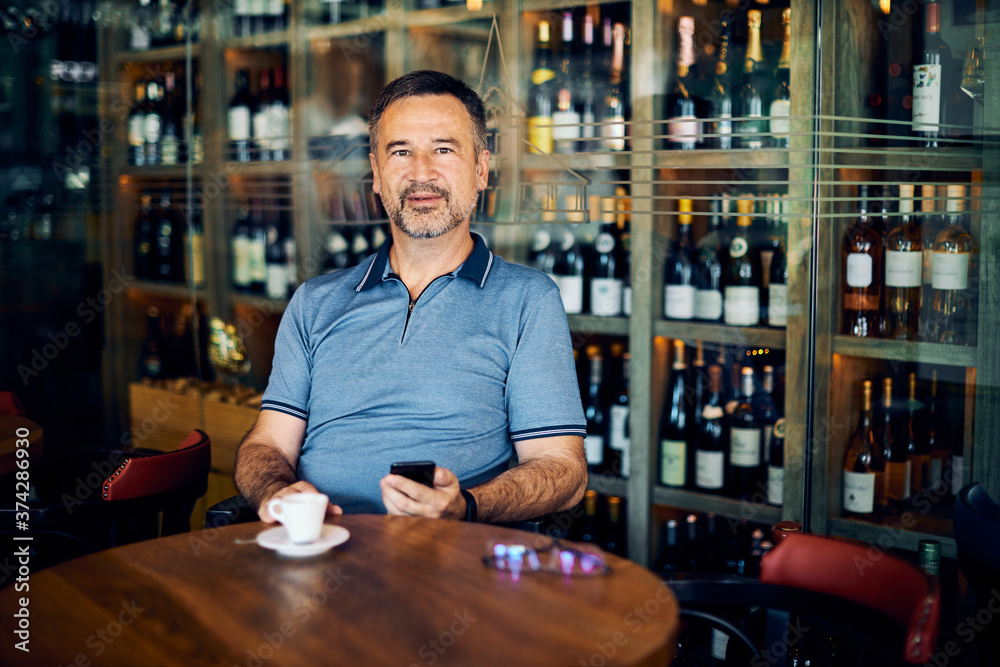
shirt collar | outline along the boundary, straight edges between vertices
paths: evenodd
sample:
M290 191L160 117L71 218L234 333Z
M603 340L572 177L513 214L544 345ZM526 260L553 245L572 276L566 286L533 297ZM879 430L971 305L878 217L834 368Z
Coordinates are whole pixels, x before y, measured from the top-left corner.
M493 253L489 251L482 236L475 232L470 232L474 242L474 247L471 253L464 263L449 275L466 278L477 284L480 288L484 286L494 259ZM356 286L356 292L364 291L370 289L383 280L389 275L389 267L388 263L389 253L392 243L391 234L383 244L372 260L360 283Z

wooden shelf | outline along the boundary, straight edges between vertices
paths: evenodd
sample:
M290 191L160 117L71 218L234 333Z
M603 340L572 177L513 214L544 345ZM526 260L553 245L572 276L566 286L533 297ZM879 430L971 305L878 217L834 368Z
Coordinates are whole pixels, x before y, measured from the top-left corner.
M334 24L314 25L306 29L306 39L310 41L316 40L354 38L361 34L372 33L380 33L393 28L401 29L444 27L453 27L457 24L472 20L491 20L496 9L491 2L485 2L482 10L474 13L463 6L458 6L428 9L409 10L404 13L396 12L385 12L362 18L349 20ZM461 32L465 37L485 40L489 37L490 25L480 28L462 27Z
M629 317L608 317L588 315L568 315L569 326L572 332L587 335L606 335L629 336Z
M205 300L208 296L207 291L203 288L193 288L183 284L169 283L165 283L143 280L137 280L128 284L128 289L141 291L152 295L178 299L189 299L193 291L199 300Z
M438 8L413 10L406 12L403 18L403 28L417 28L446 26L470 20L484 19L490 22L496 9L492 2L484 2L482 9L476 12L470 11L463 5ZM484 41L488 38L491 25L487 24L484 31L475 30Z
M226 40L223 45L224 50L237 49L250 50L264 48L288 46L291 31L285 30L257 33L246 37L233 38Z
M893 524L886 525L869 523L850 519L831 518L827 521L829 534L870 543L877 553L891 549L900 549L917 552L919 541L927 539L940 541L942 545L942 556L946 558L957 558L957 550L954 538L949 535L902 528Z
M595 473L589 473L587 488L595 490L600 494L605 495L612 495L627 498L628 484L627 479L610 475Z
M182 164L181 165L159 166L127 166L122 169L120 175L135 179L168 179L170 180L186 178L187 172L187 166ZM200 178L200 171L203 163L193 165L192 170L196 178Z
M774 348L783 350L786 346L786 329L759 327L743 327L669 320L661 320L654 323L654 333L658 336L688 340L699 340L736 346Z
M771 168L784 169L789 167L790 149L764 148L762 149L738 149L664 150L656 151L653 157L654 169L758 169Z
M976 349L972 347L931 343L875 339L863 339L845 335L837 335L834 339L833 353L855 357L940 364L974 368L977 364Z
M704 493L658 486L653 489L653 502L690 511L709 512L748 521L772 525L781 521L781 508L754 501L742 500Z
M521 158L521 169L527 171L562 171L571 170L584 172L588 171L614 169L630 169L630 159L628 154L612 152L582 152L569 154L539 154L525 153ZM531 182L525 182L526 186Z
M839 148L825 149L825 153L833 152L835 156L835 166L842 168L870 168L893 169L913 171L980 171L983 167L983 151L966 148L948 148L930 149L915 147L884 147Z
M232 175L261 176L288 176L294 174L298 169L297 162L290 160L282 161L252 161L246 162L228 161L224 163L224 172Z
M250 307L269 315L274 314L282 314L286 309L288 304L288 300L274 299L270 299L262 295L250 294L239 292L231 291L230 296L231 300L234 304L238 304Z
M186 44L181 44L159 47L143 51L120 51L115 53L114 60L118 66L123 66L128 63L151 63L184 60L186 56ZM192 48L192 58L199 58L201 54L201 43L193 43Z

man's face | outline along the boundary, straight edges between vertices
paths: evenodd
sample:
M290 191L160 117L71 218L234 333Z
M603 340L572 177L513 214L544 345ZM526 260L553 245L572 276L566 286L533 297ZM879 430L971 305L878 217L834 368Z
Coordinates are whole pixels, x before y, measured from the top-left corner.
M394 102L384 112L379 125L379 144L370 155L374 178L373 189L381 198L390 220L399 230L413 238L436 238L454 229L468 220L476 204L479 191L486 187L487 181L489 152L475 153L472 118L460 101L451 95L429 95L408 98Z

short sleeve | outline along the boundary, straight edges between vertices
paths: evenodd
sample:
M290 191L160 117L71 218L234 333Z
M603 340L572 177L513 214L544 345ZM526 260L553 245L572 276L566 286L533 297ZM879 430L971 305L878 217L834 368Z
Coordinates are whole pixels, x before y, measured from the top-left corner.
M304 292L309 288L303 284L293 295L280 322L275 342L275 350L270 377L262 399L261 409L278 411L307 420L311 381L312 360L309 343L309 332L304 315Z
M539 297L536 303L527 305L516 348L507 376L506 399L511 441L565 435L585 436L586 426L575 368L569 328L563 304L557 287L553 286Z

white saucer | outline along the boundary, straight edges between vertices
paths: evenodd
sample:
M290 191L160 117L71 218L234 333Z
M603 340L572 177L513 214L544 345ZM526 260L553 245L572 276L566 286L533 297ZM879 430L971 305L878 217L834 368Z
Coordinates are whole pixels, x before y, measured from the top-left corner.
M284 555L291 556L310 556L319 554L345 542L349 539L350 535L349 531L343 527L332 525L324 525L320 537L314 542L303 544L297 544L291 541L286 528L281 526L266 530L257 535L256 541L262 547L275 550Z

